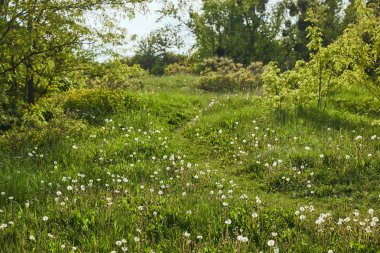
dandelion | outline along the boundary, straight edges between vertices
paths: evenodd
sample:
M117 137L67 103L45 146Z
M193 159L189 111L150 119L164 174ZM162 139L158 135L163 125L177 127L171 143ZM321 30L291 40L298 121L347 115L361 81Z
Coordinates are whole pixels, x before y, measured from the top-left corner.
M197 238L198 240L202 240L203 238L203 236L202 235L198 235Z
M237 240L244 243L248 242L248 238L240 235L237 237Z
M225 222L226 225L230 225L231 224L231 220L229 219L228 218Z
M256 201L257 204L261 204L262 203L260 198L257 196L255 197Z
M333 250L329 249L328 252L329 253L333 253Z
M45 215L42 219L44 220L42 221L47 221L49 218L46 216Z
M184 233L185 238L186 237L190 237L191 234L186 231Z
M71 147L75 150L79 149L77 148L79 147L75 144Z
M273 247L275 245L275 241L273 240L269 240L267 243L269 247Z
M67 185L67 189L68 191L72 191L73 189L73 187L69 185L68 187Z
M30 240L35 241L35 236L34 235L30 235L29 238Z
M119 246L123 245L122 244L122 242L120 241L116 241L116 245Z
M134 237L134 240L136 243L140 241L140 238L138 237Z

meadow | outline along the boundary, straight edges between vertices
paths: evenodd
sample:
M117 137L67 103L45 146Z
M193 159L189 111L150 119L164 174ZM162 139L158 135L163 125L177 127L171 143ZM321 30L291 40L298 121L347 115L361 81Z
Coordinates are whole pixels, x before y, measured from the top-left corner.
M259 91L227 93L205 92L198 89L196 83L198 77L187 75L144 78L139 87L127 90L96 89L83 89L53 94L38 101L25 118L22 127L12 129L0 136L0 252L215 252L380 252L379 208L380 204L380 105L377 100L369 101L364 89L343 90L331 97L325 110L318 110L307 107L294 112L273 109Z

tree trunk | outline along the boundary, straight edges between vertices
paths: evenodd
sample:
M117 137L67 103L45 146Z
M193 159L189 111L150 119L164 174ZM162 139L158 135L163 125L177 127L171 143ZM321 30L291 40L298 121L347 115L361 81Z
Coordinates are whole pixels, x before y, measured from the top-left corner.
M33 75L31 75L27 78L26 85L27 88L26 91L27 100L28 104L34 104L35 102L35 92L34 79Z

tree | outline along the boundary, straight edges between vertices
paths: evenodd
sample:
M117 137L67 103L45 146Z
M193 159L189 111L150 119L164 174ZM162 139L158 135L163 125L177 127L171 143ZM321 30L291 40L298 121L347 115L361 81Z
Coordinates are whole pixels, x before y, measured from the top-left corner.
M21 99L32 105L38 97L46 93L51 86L68 71L73 67L73 61L78 53L84 50L84 45L97 42L115 42L122 37L112 32L104 32L91 28L86 22L86 15L97 12L106 15L106 8L118 8L131 12L131 5L136 4L145 0L131 0L127 1L117 0L102 1L98 0L86 0L82 1L66 0L1 0L0 5L0 79L2 92L16 99Z
M308 12L313 11L316 17L316 22L322 33L323 45L326 46L335 41L337 37L341 35L344 29L342 13L343 5L342 0L284 0L279 3L277 8L282 8L283 22L280 43L281 41L281 51L284 56L283 61L279 63L283 68L288 69L292 68L297 60L308 60L310 55L307 45L310 41L307 36L308 34L307 29L311 24L310 20L307 20L308 16Z
M164 73L164 69L167 65L184 60L182 56L172 52L176 49L180 49L184 45L183 39L179 35L179 31L174 27L166 26L152 32L145 38L139 41L135 54L129 61L130 64L139 64L143 69L151 71L149 72L156 75L160 75Z
M268 62L275 53L275 45L274 38L275 34L271 32L265 20L268 16L267 9L268 0L253 1L247 0L202 0L202 11L192 11L190 14L190 21L188 24L190 29L196 37L196 46L200 57L205 58L213 56L223 56L231 58L237 62L248 64L253 61L259 61Z

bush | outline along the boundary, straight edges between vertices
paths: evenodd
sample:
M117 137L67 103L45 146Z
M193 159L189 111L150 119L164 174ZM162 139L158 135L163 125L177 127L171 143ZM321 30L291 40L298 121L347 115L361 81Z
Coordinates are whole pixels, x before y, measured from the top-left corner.
M179 63L175 63L168 65L165 69L165 75L171 75L186 74L190 74L194 73L193 67L188 63L186 62L177 62Z
M66 136L70 136L78 134L88 127L83 121L74 119L71 115L65 114L62 105L62 94L47 98L42 98L34 105L23 112L23 116L19 119L19 125L14 127L6 132L1 136L0 145L6 149L10 150L12 149L17 150L22 147L24 148L42 145L52 145L63 140Z
M134 65L130 66L118 60L114 60L109 62L103 63L97 66L91 66L87 71L88 78L87 79L87 87L92 88L97 88L102 87L112 89L126 88L135 87L140 85L140 79L147 76L148 72L143 69L138 65Z
M204 61L201 66L201 77L199 80L199 87L204 90L209 91L222 92L227 91L244 90L248 90L255 89L261 87L262 83L261 76L262 68L262 64L258 63L252 64L249 66L252 68L246 68L241 64L235 64L231 59L225 58L209 58Z
M118 112L125 110L130 110L135 108L139 108L141 104L138 99L128 94L124 91L120 90L92 89L82 89L84 90L79 90L68 93L67 98L63 106L66 114L71 113L75 113L76 115L85 119L90 123L94 123L99 124L105 119Z

